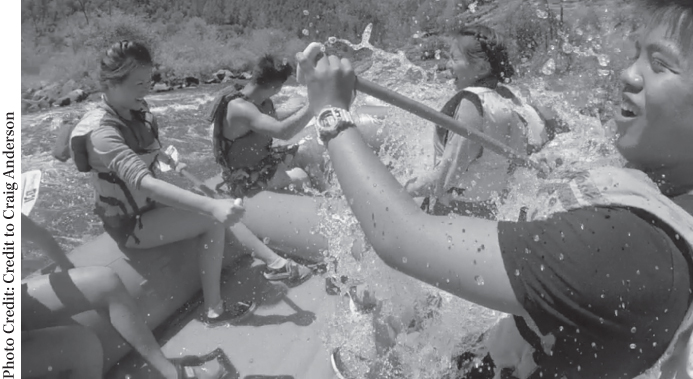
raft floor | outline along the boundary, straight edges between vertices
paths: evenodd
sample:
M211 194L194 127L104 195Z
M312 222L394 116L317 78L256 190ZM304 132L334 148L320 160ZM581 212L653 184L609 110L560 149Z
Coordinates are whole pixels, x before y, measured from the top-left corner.
M203 355L217 348L222 349L231 362L233 372L225 378L252 379L328 379L337 378L331 367L330 355L322 341L321 334L327 327L326 316L335 312L338 302L347 300L338 296L329 296L325 290L325 280L321 275L316 275L301 285L291 288L282 283L271 283L262 276L263 266L256 261L252 266L243 268L225 277L222 287L222 297L228 301L253 299L258 305L254 313L237 324L207 328L196 319L201 315L202 307L198 306L177 320L167 323L164 328L159 330L159 341L166 356L172 358L188 355ZM110 370L106 379L124 379L155 378L159 376L151 372L151 367L135 353L131 353Z

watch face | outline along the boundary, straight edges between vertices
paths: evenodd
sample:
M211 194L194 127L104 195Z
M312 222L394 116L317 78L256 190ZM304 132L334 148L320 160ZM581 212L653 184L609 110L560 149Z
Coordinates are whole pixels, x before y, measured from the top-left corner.
M331 128L335 126L337 124L338 120L337 114L335 113L333 109L328 109L324 111L323 111L319 116L318 122L321 128Z
M337 119L332 111L330 113L324 116L323 119L323 125L326 127L331 127L337 124Z

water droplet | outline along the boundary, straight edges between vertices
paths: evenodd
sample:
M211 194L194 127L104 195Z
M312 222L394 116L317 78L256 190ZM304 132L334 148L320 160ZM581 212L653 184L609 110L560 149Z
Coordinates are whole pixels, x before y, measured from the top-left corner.
M450 283L450 279L448 278L446 278L446 282L449 283Z
M484 285L484 280L482 276L478 275L474 277L474 278L478 286Z
M552 75L555 71L556 67L553 58L550 58L543 66L541 70L541 72L545 75Z
M544 271L545 267L542 263L540 266L540 270L543 271Z
M328 38L328 43L331 44L335 44L337 42L337 38L333 36L332 36Z
M656 347L657 346L657 342L653 342L653 347Z
M610 63L610 57L604 54L600 54L596 56L599 62L600 66L604 67L609 65L608 64Z
M604 319L600 317L599 320L602 325L604 323Z
M407 259L406 257L402 257L402 262L406 264L408 260Z
M430 263L427 262L426 265L427 269L428 268L430 267Z
M592 342L591 345L593 348L596 348L596 343L594 342Z
M632 327L631 329L631 333L636 333L637 330L636 327Z
M578 28L579 29L575 29L577 30L575 31L577 35L582 36L584 33L582 29Z
M636 270L636 274L639 275L640 275L640 270Z
M307 10L303 10L303 14L306 16L310 15L309 14L309 11Z
M573 46L568 43L564 43L562 47L563 52L567 54L569 54L573 52Z
M515 272L515 276L519 276L520 274L520 273L519 269L516 269Z
M559 255L559 260L562 261L564 260L564 256L561 252Z
M526 254L530 254L531 252L532 251L527 248L525 248L525 252Z
M537 242L541 239L540 238L539 236L535 234L533 238L534 241Z
M632 349L636 349L636 345L633 343L631 344L630 345L631 350Z
M441 52L440 50L436 50L435 53L435 58L436 60L440 60L441 58Z
M561 333L564 329L564 327L562 326L561 327L560 325L559 330Z
M307 29L303 29L302 34L306 36L309 36L309 30Z
M548 18L548 12L544 10L539 9L538 8L536 13L538 18L544 19Z
M49 371L49 372L53 370L52 366L48 366L47 370Z
M600 69L598 71L598 75L601 76L609 76L610 74L610 70L606 70Z
M208 249L209 248L207 244L204 244L204 249Z
M615 316L618 316L618 311L616 308L615 312Z
M268 237L264 237L262 241L264 243L262 244L268 245L270 242L270 238Z

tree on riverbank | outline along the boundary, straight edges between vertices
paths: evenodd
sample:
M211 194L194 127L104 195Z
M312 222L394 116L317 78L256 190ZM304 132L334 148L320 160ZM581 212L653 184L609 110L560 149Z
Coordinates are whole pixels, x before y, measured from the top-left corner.
M145 41L154 53L162 78L182 78L193 76L203 80L222 68L237 72L245 71L260 54L271 52L288 58L312 41L326 41L331 35L358 42L366 25L373 23L372 44L388 50L402 49L415 64L428 59L440 68L444 66L449 41L443 36L461 25L480 22L494 27L510 37L513 61L522 75L546 75L550 77L601 70L601 76L591 75L589 86L613 87L622 53L617 45L632 28L633 22L622 16L628 2L621 0L595 0L573 1L543 0L531 2L520 0L285 0L279 2L274 0L22 0L22 83L26 86L37 86L37 81L48 83L73 81L88 91L96 89L95 70L99 55L112 41L127 38Z

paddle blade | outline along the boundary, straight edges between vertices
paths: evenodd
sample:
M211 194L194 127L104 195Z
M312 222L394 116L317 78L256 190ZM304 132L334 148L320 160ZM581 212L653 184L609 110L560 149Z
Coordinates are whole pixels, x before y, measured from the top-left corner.
M41 170L34 170L28 172L22 173L21 177L22 199L22 214L28 216L35 204L38 197L41 178Z
M171 145L164 151L164 155L168 156L171 160L177 164L179 161L179 157L177 149L172 145ZM167 172L172 170L173 169L168 163L161 160L159 160L158 163L159 168L161 172Z

